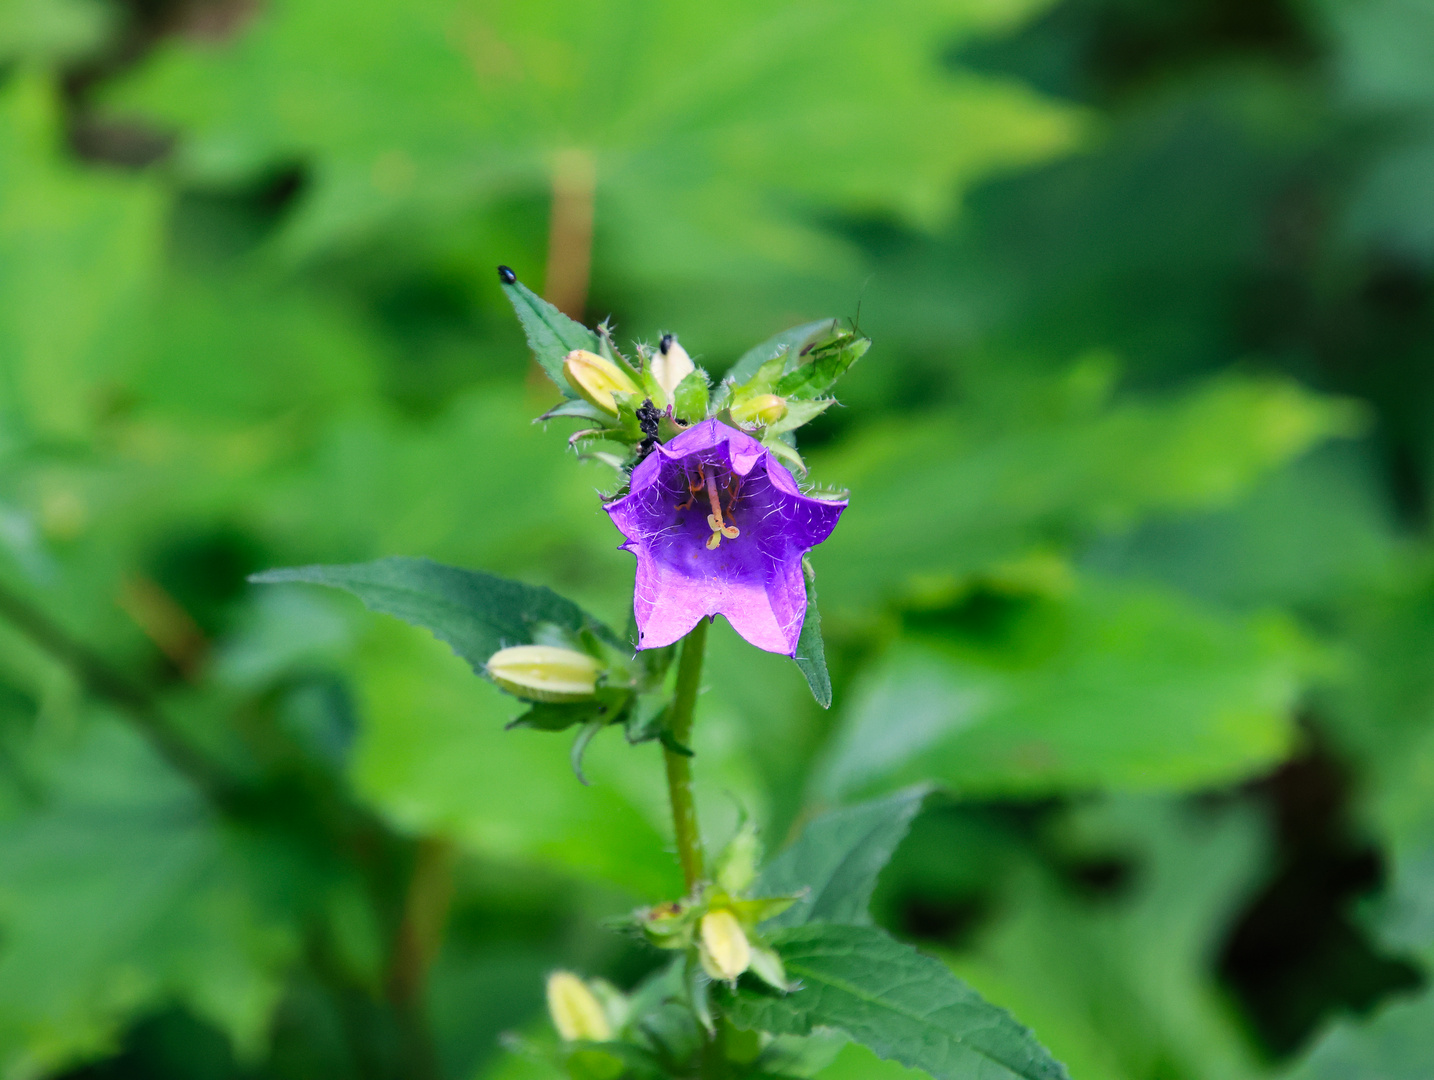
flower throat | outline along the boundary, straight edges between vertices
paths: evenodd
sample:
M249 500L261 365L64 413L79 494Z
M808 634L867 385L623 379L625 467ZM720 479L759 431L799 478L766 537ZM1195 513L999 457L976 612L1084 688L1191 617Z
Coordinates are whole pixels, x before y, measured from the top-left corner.
M728 523L724 518L715 476L706 474L704 467L699 462L697 479L688 481L689 499L677 507L678 511L690 507L704 487L711 507L707 522L712 531L706 543L707 550L715 550L723 538L736 539L740 534L740 530L736 525ZM740 490L741 477L733 473L727 486L728 494L727 514L731 515Z

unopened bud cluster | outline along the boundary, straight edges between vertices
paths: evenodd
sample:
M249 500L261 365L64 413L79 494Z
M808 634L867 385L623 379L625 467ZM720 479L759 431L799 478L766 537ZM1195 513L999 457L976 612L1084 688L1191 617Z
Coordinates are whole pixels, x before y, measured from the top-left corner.
M748 971L778 990L790 989L780 957L765 941L759 925L788 909L797 897L752 897L747 895L754 881L760 851L754 829L745 825L727 846L716 864L715 881L702 885L693 897L645 909L635 915L638 927L651 943L664 950L687 951L710 979L731 984Z

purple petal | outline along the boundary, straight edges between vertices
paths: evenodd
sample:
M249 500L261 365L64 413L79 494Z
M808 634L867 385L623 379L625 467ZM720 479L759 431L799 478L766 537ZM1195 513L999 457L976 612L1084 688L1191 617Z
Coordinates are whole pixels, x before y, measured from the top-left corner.
M701 618L722 613L748 642L769 651L794 655L804 616L806 598L800 558L831 533L847 504L804 497L789 472L754 438L711 419L683 432L649 456L633 472L630 493L606 507L637 561L634 609L639 629L638 649L660 647L684 637ZM741 530L736 538L723 537L714 549L707 546L713 534L708 518L712 508L705 482L710 477L716 485L724 522Z

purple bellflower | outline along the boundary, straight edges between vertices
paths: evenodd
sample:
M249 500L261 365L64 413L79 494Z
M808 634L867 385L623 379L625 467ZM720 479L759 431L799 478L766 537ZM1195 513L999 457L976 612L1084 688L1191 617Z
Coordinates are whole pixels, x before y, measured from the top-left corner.
M830 535L847 503L803 496L791 474L755 438L710 418L682 432L664 445L660 445L632 471L630 493L605 506L637 560L634 605L641 649L663 647L685 636L702 618L722 613L745 640L766 651L794 656L805 615L806 595L801 556Z

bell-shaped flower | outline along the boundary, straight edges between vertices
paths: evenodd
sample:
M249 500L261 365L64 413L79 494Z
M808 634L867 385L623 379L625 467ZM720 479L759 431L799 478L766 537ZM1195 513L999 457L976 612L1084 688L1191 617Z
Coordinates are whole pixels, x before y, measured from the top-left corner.
M683 637L703 618L722 613L745 640L767 651L794 656L805 616L806 594L801 557L830 535L847 503L804 495L787 469L756 439L715 420L705 420L658 447L633 470L629 493L605 507L626 540L622 547L637 556L634 602L640 649L663 647Z

